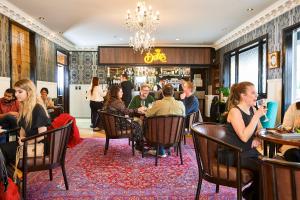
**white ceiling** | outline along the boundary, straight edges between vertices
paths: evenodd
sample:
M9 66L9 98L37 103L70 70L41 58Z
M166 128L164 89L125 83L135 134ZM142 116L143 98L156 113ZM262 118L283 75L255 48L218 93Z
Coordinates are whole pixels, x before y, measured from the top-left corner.
M152 6L154 10L160 10L161 22L157 30L154 34L158 45L211 45L225 35L262 11L272 4L277 0L187 0L183 1L175 0L146 0L147 4ZM124 45L128 43L128 39L131 34L124 26L124 22L127 9L134 10L137 0L49 0L8 0L13 4L34 18L45 17L44 25L56 32L63 32L63 36L77 46L120 45ZM253 8L254 12L246 12L247 8ZM175 38L181 38L177 42Z

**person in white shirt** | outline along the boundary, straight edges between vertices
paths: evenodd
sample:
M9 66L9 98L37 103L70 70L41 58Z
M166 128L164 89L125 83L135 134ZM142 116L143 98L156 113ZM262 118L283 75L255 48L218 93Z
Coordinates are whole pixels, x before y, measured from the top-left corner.
M286 128L287 129L291 129L300 128L300 101L297 102L292 104L291 104L285 114L282 126ZM283 145L280 149L280 151L283 155L286 160L293 162L300 162L300 151L299 147L287 145Z
M91 86L87 93L87 97L90 102L91 114L91 129L92 127L94 131L99 131L100 129L99 125L100 123L100 118L97 112L98 110L103 108L104 96L106 95L105 93L99 85L99 78L97 77L93 77L92 79Z

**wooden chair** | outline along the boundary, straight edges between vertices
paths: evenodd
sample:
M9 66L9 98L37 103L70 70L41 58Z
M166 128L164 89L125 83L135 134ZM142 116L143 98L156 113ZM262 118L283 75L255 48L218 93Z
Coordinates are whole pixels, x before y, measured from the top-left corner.
M174 146L177 146L179 149L181 164L183 164L182 154L181 149L181 139L184 127L184 123L185 119L183 116L170 115L168 116L157 116L153 117L145 118L144 125L144 138L146 139L146 143L150 144L152 146L156 147L156 155L155 164L157 167L158 157L158 151L160 146L167 148ZM143 146L142 157L144 156L144 148Z
M264 200L300 200L300 163L291 162L287 162L287 161L262 157L261 160L261 173L262 185L263 191L262 196Z
M132 123L133 119L131 118L126 117L112 114L105 111L98 111L99 114L102 122L103 123L103 127L105 131L106 136L106 140L104 154L106 156L109 145L109 141L110 139L114 139L129 138L129 140L134 141L133 136L134 131L134 127ZM132 142L132 154L134 157L135 153L134 146L134 142Z
M23 158L19 162L17 167L22 173L22 193L23 199L26 199L26 194L27 174L30 172L40 171L45 170L49 170L50 182L53 178L52 173L53 168L61 167L65 185L67 191L69 188L66 175L65 164L65 158L68 140L69 139L72 127L72 121L66 125L62 127L55 129L33 136L22 139L23 144ZM36 148L34 152L35 157L27 157L27 149L28 145L33 145L36 147L39 142L42 138L45 146L44 156L36 156ZM12 164L15 165L15 163Z
M185 129L183 135L184 146L185 144L186 146L186 135L187 135L191 133L191 128L192 124L196 123L197 122L203 122L203 117L202 119L201 111L199 110L197 111L192 113L186 116L185 123Z
M197 190L196 195L196 199L199 199L201 188L202 183L202 179L212 183L216 183L216 192L219 193L219 185L237 188L237 199L241 200L242 198L241 191L243 186L249 183L252 179L253 175L251 171L246 169L241 169L241 160L240 155L243 150L235 146L229 144L223 141L226 134L224 126L218 124L212 123L197 123L192 125L192 133L198 166L199 172L199 178ZM221 152L226 150L228 152L232 153L235 163L233 166L231 163L230 156L225 157L224 155L222 158L222 163L220 163Z

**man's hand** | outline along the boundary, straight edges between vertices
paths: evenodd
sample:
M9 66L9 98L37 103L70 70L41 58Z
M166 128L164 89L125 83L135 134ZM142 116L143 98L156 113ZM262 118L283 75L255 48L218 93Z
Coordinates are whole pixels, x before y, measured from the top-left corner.
M181 93L183 94L180 94L180 97L182 100L186 98L186 97L185 93Z
M14 116L16 118L20 117L19 116L19 113L17 112L9 112L6 114Z

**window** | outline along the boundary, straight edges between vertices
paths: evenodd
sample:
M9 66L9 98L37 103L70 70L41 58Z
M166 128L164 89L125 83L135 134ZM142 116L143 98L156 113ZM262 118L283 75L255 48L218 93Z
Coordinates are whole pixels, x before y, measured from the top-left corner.
M299 100L300 100L300 29L295 29L293 35L293 57L295 58L293 63L292 72L292 102Z
M59 51L57 51L57 82L58 92L58 96L64 96L64 92L65 74L65 68L67 65L67 55Z
M267 48L266 41L267 41L266 37L263 37L250 44L236 49L224 55L229 57L229 63L225 65L225 71L227 66L229 69L229 73L224 74L229 74L229 78L227 77L229 81L229 86L235 83L246 81L252 82L255 86L259 94L266 95L267 65Z

